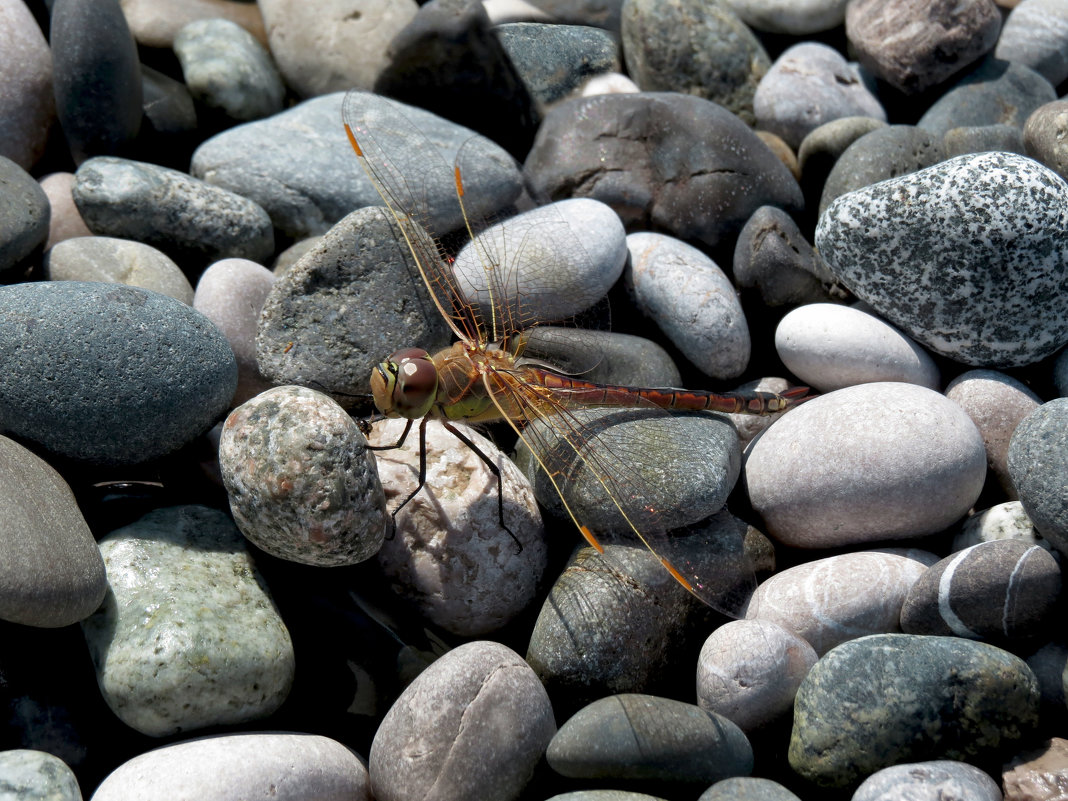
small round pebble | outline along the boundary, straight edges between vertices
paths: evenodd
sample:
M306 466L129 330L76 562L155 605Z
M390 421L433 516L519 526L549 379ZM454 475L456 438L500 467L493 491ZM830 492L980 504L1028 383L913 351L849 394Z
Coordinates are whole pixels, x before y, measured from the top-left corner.
M67 172L58 172L47 175L40 179L40 185L48 199L51 212L49 232L46 249L69 238L91 236L92 234L81 217L73 200L72 191L75 174Z
M404 690L380 723L369 754L369 771L374 798L378 801L413 801L430 797L445 799L493 798L508 801L517 799L557 729L549 698L534 672L518 654L501 644L489 641L473 641L455 648L436 660Z
M928 534L940 531L964 515L979 496L986 474L986 454L980 433L961 407L932 390L911 384L884 382L856 385L814 398L781 416L747 451L743 472L753 508L763 516L769 535L793 547L827 547Z
M801 184L806 200L806 207L816 208L826 180L837 160L854 141L877 128L886 127L886 122L871 117L851 116L829 121L812 130L801 142L797 151L798 166L801 171Z
M1068 493L1065 486L1068 481L1068 398L1058 398L1037 408L1020 422L1010 440L1007 461L1009 475L1019 495L1023 508L1040 533L1062 553L1068 554Z
M708 636L701 650L697 667L697 702L701 708L728 718L746 732L753 731L781 718L792 710L794 698L801 681L817 660L817 654L809 643L796 633L770 620L753 619L731 621L719 627Z
M842 24L845 16L846 0L728 0L728 6L748 25L758 31L799 36L827 30Z
M83 281L121 284L151 290L174 298L188 305L193 302L193 288L177 264L159 250L143 243L103 236L89 236L66 239L48 250L44 262L46 279L53 281Z
M777 782L765 778L751 777L733 777L721 781L714 784L699 797L696 801L802 801L799 797Z
M4 84L0 92L0 155L13 161L25 170L30 170L45 151L49 129L55 118L55 106L52 85L52 57L47 41L29 9L21 0L1 0L0 5L0 72L4 77Z
M723 379L736 377L744 371L749 361L751 344L747 322L733 285L716 263L692 246L666 235L654 233L635 233L626 237L626 246L630 256L626 273L627 287L638 308L653 321L685 356L708 376Z
M50 209L48 198L39 184L19 165L0 155L0 188L6 201L0 205L0 276L9 281L19 280L26 271L30 261L43 246L49 233Z
M989 508L970 517L962 525L960 533L955 536L952 545L952 550L956 552L980 543L1001 540L1017 540L1029 545L1038 545L1056 553L1052 545L1039 534L1019 501L1010 501Z
M986 773L973 765L953 760L934 760L934 761L895 765L879 770L863 781L853 794L851 801L949 801L953 799L972 801L1002 801L1002 795L997 783Z
M214 736L174 743L139 755L119 765L99 786L93 796L94 801L174 801L177 797L213 801L240 798L253 801L371 801L368 773L360 756L338 741L315 734L265 732Z
M258 7L239 0L122 0L123 13L138 43L149 48L168 48L172 46L175 34L185 25L198 19L223 18L237 23L253 34L260 43L266 45L267 39L262 16Z
M646 794L621 790L584 790L554 795L547 801L666 801L659 797Z
M994 54L999 59L1024 64L1043 75L1054 87L1068 79L1068 10L1060 0L1022 0L1010 13L1002 29Z
M388 528L384 495L374 460L355 421L330 397L305 387L285 386L267 390L231 412L224 423L219 448L220 467L236 523L249 540L272 555L300 563L326 566L353 565L377 554Z
M1041 106L1028 117L1023 130L1023 143L1026 154L1047 166L1068 181L1068 100L1058 100Z
M733 257L733 272L735 281L740 289L757 288L765 304L772 307L816 302L827 299L831 294L832 277L790 216L780 209L772 206L763 206L755 211L739 234Z
M44 751L24 749L0 750L0 796L7 801L82 801L83 797L80 791L77 778L69 766L61 759Z

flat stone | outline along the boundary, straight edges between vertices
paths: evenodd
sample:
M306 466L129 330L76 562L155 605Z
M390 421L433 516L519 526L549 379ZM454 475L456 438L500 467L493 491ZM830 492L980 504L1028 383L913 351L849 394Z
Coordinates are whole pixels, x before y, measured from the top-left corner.
M1028 117L1023 129L1023 143L1026 154L1047 166L1068 181L1068 100L1058 100L1040 106Z
M1024 0L1012 9L1004 24L994 52L997 58L1026 65L1041 74L1055 87L1068 78L1068 9L1056 0Z
M846 4L844 0L728 0L728 5L747 25L759 31L799 36L827 30L841 25L844 21Z
M1065 482L1068 475L1068 428L1065 423L1068 416L1068 398L1058 398L1037 408L1020 422L1010 440L1007 461L1009 475L1017 491L1024 510L1039 532L1063 554L1068 554L1068 496L1065 492Z
M541 103L550 103L560 100L575 90L590 77L620 70L621 59L619 45L607 31L592 27L526 22L516 22L497 25L494 30L534 98Z
M167 295L188 305L193 302L193 288L177 264L156 248L135 241L99 236L69 238L51 247L44 260L44 272L49 281L74 281L112 283L138 287Z
M283 703L293 680L294 658L291 639L236 528L225 513L198 505L157 509L131 525L113 531L100 540L110 591L102 608L82 623L102 694L109 707L127 725L146 735L160 737L204 727L242 723L268 716Z
M251 33L262 44L266 45L267 37L259 7L237 0L120 0L124 15L137 42L143 46L155 48L168 48L172 46L175 34L188 23L201 19L223 18L239 24Z
M83 801L77 778L71 769L62 759L43 751L24 749L0 751L0 792L11 801Z
M977 367L1006 367L1030 364L1050 354L1068 342L1068 308L1059 290L1068 267L1068 240L1062 235L1068 223L1068 184L1037 162L1016 154L990 153L956 157L918 172L892 179L839 197L821 217L816 233L816 247L842 282L890 322L937 353Z
M55 106L52 88L52 56L44 36L28 7L19 0L3 0L0 4L0 74L5 76L0 92L0 155L13 161L25 170L30 170L45 151L49 130L55 119Z
M11 160L0 156L0 196L6 200L0 206L0 275L9 281L21 279L44 244L49 232L50 210L48 198L40 186L28 173Z
M971 801L1002 801L1002 795L997 783L986 773L973 765L953 760L931 760L933 761L895 765L879 770L864 780L853 795L851 801L892 801L896 799L914 799L918 801L959 798Z

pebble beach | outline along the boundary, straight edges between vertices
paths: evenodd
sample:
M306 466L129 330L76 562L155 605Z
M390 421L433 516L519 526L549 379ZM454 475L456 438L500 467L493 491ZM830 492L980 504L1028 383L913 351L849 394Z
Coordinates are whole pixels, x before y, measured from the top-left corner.
M1068 639L1060 626L1068 532L1068 4L1063 0L576 0L196 0L0 0L0 519L0 801L947 801L1054 801L1068 788ZM599 385L737 393L769 414L658 410L650 401L548 412L566 391L514 396L530 422L472 421L471 401L452 421L386 418L380 412L417 407L416 364L465 337L518 346L528 363ZM379 388L391 369L398 382L386 409Z

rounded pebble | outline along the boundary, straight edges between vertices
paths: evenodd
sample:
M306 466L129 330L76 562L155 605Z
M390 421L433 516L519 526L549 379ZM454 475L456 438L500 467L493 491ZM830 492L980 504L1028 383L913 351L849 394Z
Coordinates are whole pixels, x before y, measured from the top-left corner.
M24 170L11 160L0 156L0 188L6 201L0 205L0 276L9 281L20 279L47 239L50 221L50 208L47 196L39 184Z
M943 134L942 147L945 159L973 153L997 151L1011 152L1025 155L1022 132L1018 126L1004 124L990 124L992 125L964 126L950 129Z
M1053 546L1038 533L1019 501L1009 501L974 514L965 521L952 543L952 550L956 552L980 543L1002 540L1017 540L1029 545L1038 545L1058 555Z
M48 251L44 263L45 276L52 281L80 281L112 283L143 288L169 296L188 305L193 303L193 288L177 264L157 249L139 242L108 237L87 236L67 239L57 244Z
M842 24L845 16L846 0L728 0L728 5L747 25L759 31L799 36L827 30Z
M980 432L960 407L934 391L916 385L886 382L855 385L812 399L785 414L748 448L743 470L751 504L766 522L768 533L781 542L796 547L825 547L923 535L940 531L964 515L979 496L986 475L986 455Z
M52 85L52 56L44 36L28 7L19 0L3 0L0 4L0 74L5 75L3 89L0 93L0 155L13 161L25 170L30 170L44 153L49 130L55 119L55 106Z
M0 787L9 801L83 801L76 775L63 760L47 752L27 749L0 750Z
M1068 554L1068 493L1064 490L1068 479L1068 398L1058 398L1038 407L1019 423L1009 443L1007 463L1009 475L1018 493L1023 508L1040 533L1064 554Z
M801 801L799 797L777 782L765 778L749 777L735 777L722 780L714 784L699 797L696 801Z
M50 248L56 244L70 238L91 236L92 234L81 217L73 200L72 189L74 181L74 173L58 172L47 175L40 179L40 185L46 196L51 210L48 239L45 248Z
M1023 144L1026 154L1044 164L1068 181L1068 100L1058 100L1039 107L1028 117L1023 130Z
M267 39L262 16L258 7L239 0L121 0L124 15L133 34L138 43L149 48L168 48L172 46L175 34L184 26L198 19L223 18L237 23L253 34L260 43L266 45Z
M682 380L678 369L666 350L651 340L632 335L599 330L548 326L538 326L527 331L527 344L524 354L546 360L570 374L581 375L584 380L603 383L630 386L665 387L679 386Z
M986 773L973 765L953 760L934 760L934 761L895 765L879 770L864 780L852 796L851 801L945 801L956 798L972 801L1002 801L1002 795L997 783Z
M1068 10L1059 0L1023 0L1009 12L993 54L999 59L1023 64L1043 75L1054 87L1068 79Z

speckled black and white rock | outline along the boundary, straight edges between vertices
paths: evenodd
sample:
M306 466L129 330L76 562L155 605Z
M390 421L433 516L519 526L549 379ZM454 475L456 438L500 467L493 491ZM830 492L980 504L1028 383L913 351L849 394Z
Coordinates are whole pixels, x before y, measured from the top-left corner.
M504 625L533 602L547 564L547 549L540 515L529 480L490 441L465 425L458 428L498 465L502 475L505 531L499 524L497 481L483 460L437 421L428 423L426 435L426 485L417 487L420 460L418 431L411 431L402 449L376 450L377 465L391 510L419 489L395 518L396 530L378 552L377 562L399 595L408 599L428 619L448 631L469 637L486 634ZM380 447L397 443L406 421L395 419L377 423L369 437L370 444Z
M731 720L746 732L756 730L779 719L792 710L795 695L801 681L817 660L817 654L809 643L796 633L770 620L734 620L717 628L707 638L701 650L697 667L697 703L703 709L717 713Z
M239 723L265 717L277 709L287 696L294 674L294 653L289 635L236 528L225 513L200 506L158 508L131 525L112 531L99 542L111 590L102 608L82 623L103 698L122 722L145 734L158 737L204 727Z
M794 547L826 547L929 534L942 530L964 515L979 496L986 474L986 454L980 432L958 405L932 390L912 384L885 382L854 385L813 399L784 414L748 448L743 469L751 504L764 519L769 536Z
M892 323L939 354L976 366L1001 367L1027 365L1051 354L1068 341L1068 300L1060 290L1068 270L1068 185L1048 168L1017 154L987 153L960 157L838 197L821 217L816 233L816 247L841 281Z
M261 374L276 384L305 384L343 395L369 394L371 372L378 363L399 348L419 346L432 353L448 344L450 333L437 307L433 303L398 226L383 208L371 207L354 211L330 230L315 247L275 281L264 304L257 335L257 360Z
M11 801L82 801L83 797L80 791L77 778L69 766L59 758L44 751L24 749L0 751L0 793Z
M70 625L88 616L101 604L107 589L106 575L93 535L85 521L66 482L53 468L30 451L6 437L0 437L0 515L6 524L0 528L0 550L6 555L0 562L0 619L31 626L54 627Z
M592 76L620 71L619 43L606 31L595 27L523 22L497 25L493 29L531 94L541 103L552 103L563 98Z
M743 732L730 720L694 705L667 698L641 694L618 694L599 699L580 710L564 723L548 745L545 758L552 769L564 776L581 779L646 780L667 784L708 783L732 776L748 775L753 769L753 750Z
M1018 640L1039 634L1051 626L1050 616L1059 599L1062 583L1061 572L1057 562L1046 549L1015 540L982 543L952 554L934 565L913 584L901 609L901 629L907 633L947 635L1000 642Z
M28 261L44 244L49 232L50 210L48 198L39 184L19 165L7 158L0 156L0 194L5 200L0 206L0 275L9 280L18 280L28 267Z
M225 412L236 385L237 372L233 354L224 337L207 318L175 299L138 288L109 284L74 282L44 282L0 287L0 428L33 441L62 456L99 464L137 464L174 451L208 429Z
M1039 407L1020 422L1010 440L1007 461L1009 474L1018 494L1023 508L1040 533L1063 554L1068 554L1068 493L1065 488L1068 481L1068 398L1058 398Z
M369 754L369 773L376 801L407 801L435 796L443 799L488 798L510 801L518 797L556 730L551 704L536 675L517 653L497 642L474 641L455 648L430 665L399 697L380 724Z
M100 784L93 797L97 801L173 801L179 789L184 797L204 801L222 801L236 797L258 801L306 801L310 799L329 801L372 801L367 770L359 756L340 742L319 734L273 733L233 734L183 741L142 754L121 764Z
M790 216L777 207L763 206L755 211L740 232L733 255L733 275L739 289L757 288L764 303L769 306L777 306L819 302L831 298L833 278Z
M232 411L224 424L219 447L219 462L234 518L242 533L260 548L283 559L320 566L353 565L377 554L389 527L384 496L374 460L355 421L337 403L324 394L303 387L283 386L265 391Z
M746 611L746 619L776 623L803 638L821 656L840 643L866 635L898 632L901 607L911 587L938 558L922 550L887 549L843 554L803 563L777 573L757 587Z
M912 340L897 329L874 316L854 308L834 304L821 303L802 306L784 316L775 331L775 348L785 366L805 384L821 392L828 392L856 384L879 381L912 383L937 391L939 387L939 370L929 355Z
M586 198L575 198L539 207L490 227L480 234L478 247L470 244L459 251L451 268L467 301L485 306L484 319L492 318L487 305L494 301L505 304L512 311L513 319L530 326L537 322L565 321L601 301L622 274L627 257L626 233L617 214L604 203ZM484 264L487 254L493 257L500 273L494 286L488 288Z
M843 787L855 783L879 769L918 758L979 759L996 754L1032 732L1038 722L1039 690L1035 676L1021 659L994 646L953 637L888 634L865 637L842 644L823 657L808 674L797 693L788 762L799 775L821 786Z
M1068 9L1058 0L1023 0L1013 8L1005 22L994 53L997 58L1024 64L1040 73L1055 87L1068 78Z
M997 783L988 774L976 767L963 762L951 760L934 761L895 765L879 770L864 780L853 795L850 801L893 801L899 799L913 801L938 801L942 799L960 799L970 801L1002 801L1002 795Z
M179 267L167 256L157 249L139 242L102 236L90 236L67 239L53 246L45 256L44 267L46 278L53 281L85 281L123 284L159 292L189 305L193 299L193 288Z

